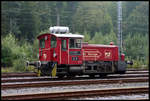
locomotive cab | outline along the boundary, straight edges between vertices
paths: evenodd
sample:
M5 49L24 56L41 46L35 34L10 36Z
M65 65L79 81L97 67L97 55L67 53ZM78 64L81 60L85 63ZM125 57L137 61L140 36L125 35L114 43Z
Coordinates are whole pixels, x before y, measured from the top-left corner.
M54 26L55 27L50 27L50 33L46 33L38 36L37 38L39 41L39 61L35 62L31 63L33 62L27 63L30 65L34 65L40 72L40 74L45 75L49 75L54 76L58 75L59 76L70 75L75 72L75 73L81 70L82 60L82 44L83 35L73 34L69 33L69 31L68 27L64 27Z
M73 34L70 33L66 34L52 34L56 37L57 43L55 50L56 56L55 60L54 57L52 60L57 62L57 74L58 76L71 75L79 73L83 70L82 67L82 46L81 42L82 44L83 35Z

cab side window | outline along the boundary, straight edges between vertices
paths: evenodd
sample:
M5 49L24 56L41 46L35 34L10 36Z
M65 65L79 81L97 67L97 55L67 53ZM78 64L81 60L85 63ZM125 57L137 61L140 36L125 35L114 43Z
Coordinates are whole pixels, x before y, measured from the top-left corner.
M67 41L65 40L61 40L61 44L62 50L66 50L67 48Z
M74 39L70 39L70 44L69 42L70 48L74 48L75 47L74 43Z
M81 48L81 39L70 39L69 43L69 47L72 48Z
M55 48L56 46L57 40L56 42L56 38L57 37L53 36L51 38L51 48Z

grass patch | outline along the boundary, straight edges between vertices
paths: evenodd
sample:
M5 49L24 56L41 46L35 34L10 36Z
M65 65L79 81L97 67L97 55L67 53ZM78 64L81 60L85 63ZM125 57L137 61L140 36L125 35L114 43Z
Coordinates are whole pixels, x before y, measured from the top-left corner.
M2 67L1 70L2 73L6 73L13 72L17 72L11 67Z
M24 68L20 70L21 69L17 69L14 67L1 67L1 73L5 73L18 72L37 72L37 70L32 66L27 67L29 68Z

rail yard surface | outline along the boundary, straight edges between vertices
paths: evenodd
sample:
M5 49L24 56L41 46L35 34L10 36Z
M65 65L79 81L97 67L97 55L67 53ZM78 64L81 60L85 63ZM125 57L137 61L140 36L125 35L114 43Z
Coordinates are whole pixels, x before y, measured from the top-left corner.
M49 76L37 77L35 73L8 73L2 74L1 85L2 100L13 100L38 99L51 99L72 100L92 100L105 100L105 99L109 100L113 99L117 99L142 100L148 100L149 86L149 80L148 75L149 77L149 71L145 70L138 71L134 70L129 70L123 75L118 75L120 74L112 75L107 75L109 76L103 78L97 77L92 78L85 75L86 76L79 76L67 78L50 78Z

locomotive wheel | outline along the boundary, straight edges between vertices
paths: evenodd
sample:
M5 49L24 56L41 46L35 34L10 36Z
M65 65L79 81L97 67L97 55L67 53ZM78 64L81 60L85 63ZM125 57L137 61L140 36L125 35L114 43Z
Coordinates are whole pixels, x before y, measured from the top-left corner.
M69 78L71 78L77 76L75 75L70 74L66 76Z
M44 76L49 76L51 74L50 69L41 69L41 75Z
M58 75L58 78L62 78L66 75Z
M96 76L94 74L90 74L89 76L90 78L94 78Z
M100 74L99 76L102 78L106 77L108 75L106 74Z
M122 74L125 74L126 71L121 71L118 73Z

